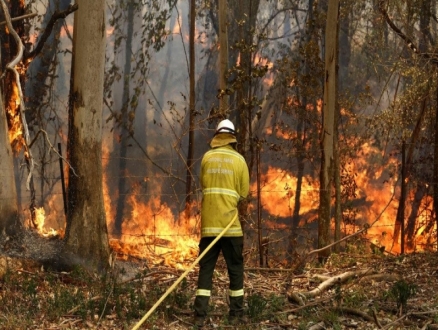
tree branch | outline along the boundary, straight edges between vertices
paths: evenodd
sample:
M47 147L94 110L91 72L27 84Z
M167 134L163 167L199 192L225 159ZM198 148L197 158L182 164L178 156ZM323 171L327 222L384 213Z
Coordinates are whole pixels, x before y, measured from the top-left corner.
M29 18L33 18L33 17L37 16L37 13L30 13L25 15L14 17L15 18L11 18L11 22L19 21L20 20ZM0 26L2 25L6 25L7 23L7 21L2 21L1 23L0 21Z
M379 10L387 23L391 28L405 43L414 53L425 59L430 60L433 64L438 65L438 58L430 56L428 53L420 53L417 46L414 43L411 39L407 36L393 23L388 14L385 8L386 0L380 0L379 3Z
M78 9L78 4L74 4L69 6L66 10L62 11L57 11L53 14L44 31L39 40L37 45L32 51L28 53L26 52L23 57L24 60L27 60L32 59L40 53L45 43L49 37L52 32L53 28L55 24L58 19L64 19L70 14Z

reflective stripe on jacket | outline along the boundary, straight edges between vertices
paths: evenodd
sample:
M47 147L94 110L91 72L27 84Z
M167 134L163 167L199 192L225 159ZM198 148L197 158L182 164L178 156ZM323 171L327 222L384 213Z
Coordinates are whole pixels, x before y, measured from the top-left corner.
M203 193L201 216L201 237L215 236L219 235L222 231L231 221L238 211L237 205L240 199L247 197L249 189L249 177L248 168L245 160L230 144L226 144L207 151L202 160L201 165L200 179ZM228 237L235 236L243 236L240 221L237 219L224 236ZM220 145L220 134L212 140L212 145Z

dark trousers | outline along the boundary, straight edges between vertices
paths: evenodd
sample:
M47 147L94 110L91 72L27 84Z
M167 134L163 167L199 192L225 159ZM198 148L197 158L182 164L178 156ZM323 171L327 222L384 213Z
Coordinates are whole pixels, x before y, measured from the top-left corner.
M243 263L243 237L222 237L215 244L205 255L199 262L199 266L198 289L211 291L212 287L212 277L221 250L227 265L230 283L229 288L231 293L241 290L241 294L234 295L230 295L230 315L239 316L243 314L243 272L244 268ZM209 295L197 295L194 304L195 314L199 316L206 316L208 311ZM199 246L201 254L216 237L205 237L201 239Z

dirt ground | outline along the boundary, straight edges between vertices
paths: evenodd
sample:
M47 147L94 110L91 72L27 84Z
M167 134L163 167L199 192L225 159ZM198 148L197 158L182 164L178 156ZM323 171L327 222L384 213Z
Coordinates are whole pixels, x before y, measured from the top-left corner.
M306 329L310 330L325 329L438 329L438 252L413 253L402 256L358 249L354 252L333 254L324 265L318 265L315 260L309 260L299 272L286 269L245 267L245 300L248 324L238 326L229 325L227 319L228 306L226 296L228 281L225 263L221 257L215 271L211 309L205 329ZM19 309L13 311L7 296L11 286L5 277L8 272L23 277L23 283L29 283L29 277L38 278L36 298L54 295L47 284L48 271L41 267L42 255L52 255L57 253L60 244L55 240L43 240L31 234L17 246L4 241L0 245L0 305L0 329L20 329L20 324L27 324L27 329L134 329L136 325L140 329L193 329L191 308L196 290L197 266L193 269L175 290L173 301L166 301L145 320L141 320L147 309L134 319L121 318L116 312L84 319L77 314L78 308L72 308L55 321L47 319L47 312L41 306L41 311L35 312L35 320L20 320ZM151 266L147 260L118 259L115 266L119 275L117 280L126 287L135 286L138 290L134 293L147 295L158 288L162 294L182 275L183 271L159 265ZM14 284L13 290L17 303L26 301L26 297L18 297L28 293L29 287ZM64 280L64 285L75 286L77 282ZM157 295L150 301L149 305L155 303L161 295ZM56 274L57 278L67 278L69 274ZM103 298L97 294L89 300ZM125 314L130 308L125 306ZM83 284L78 290L84 290ZM110 300L111 291L106 300ZM42 304L42 299L35 308Z

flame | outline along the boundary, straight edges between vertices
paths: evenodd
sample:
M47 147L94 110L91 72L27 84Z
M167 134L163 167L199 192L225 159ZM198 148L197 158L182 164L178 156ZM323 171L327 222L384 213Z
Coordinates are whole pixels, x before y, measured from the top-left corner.
M40 235L44 237L53 237L58 236L63 237L64 235L64 231L62 230L56 230L51 227L47 228L46 223L46 218L45 211L44 207L40 207L35 209L35 228ZM28 224L31 221L27 221Z
M8 133L11 144L16 152L20 151L24 144L23 129L20 116L20 101L18 87L14 81L12 84L12 94L7 106L7 110L9 121L9 129Z
M267 172L261 175L262 187L260 191L263 210L267 211L271 216L286 218L292 215L294 204L294 199L297 187L297 178L287 171L269 166ZM306 214L312 210L317 209L319 200L317 187L310 182L314 181L310 177L306 176L304 180L307 184L303 191L303 195L301 196L300 215ZM256 182L251 186L251 190L256 191Z
M360 148L358 152L360 156L353 159L345 166L345 170L350 173L354 173L354 178L357 185L355 193L356 224L347 225L343 224L346 235L354 233L366 223L374 225L366 233L367 239L380 246L384 245L387 251L399 253L401 249L399 242L394 242L393 232L398 206L399 187L396 176L390 176L385 169L398 167L398 159L390 158L383 167L380 163L370 164L370 159L375 159L382 155L381 151L365 142ZM292 216L295 203L294 199L297 187L297 178L288 171L270 166L266 172L261 175L262 187L260 191L263 211L267 212L270 216L284 219ZM436 223L431 222L430 210L432 202L430 196L426 195L422 200L419 209L424 211L417 215L414 240L405 246L405 251L409 252L433 248L433 242L432 233L437 232ZM310 212L317 210L319 206L319 186L311 177L305 176L303 181L307 186L302 189L300 212L300 226L311 221L317 220L316 212ZM264 223L269 229L286 228L283 223L268 218ZM283 132L276 129L275 134L277 138L292 139L295 133ZM406 220L411 209L408 202L405 213ZM408 200L413 200L415 191L411 190ZM267 129L267 134L274 134L273 128ZM251 189L256 192L256 183L252 183Z
M109 186L109 180L107 172L103 170L103 178L102 182L103 188L103 195L105 212L108 226L113 225L109 219L115 219L115 212L113 208L113 205L111 201L112 197L117 198L119 196L111 196ZM105 169L108 167L110 156L110 149L106 144L102 144L102 168Z
M266 66L269 68L267 69L271 69L273 68L273 64L268 58L264 57L263 58L260 54L256 53L254 59L254 63L255 65Z
M197 257L198 250L198 235L192 231L198 226L196 217L191 217L186 221L184 225L178 225L178 222L169 206L157 197L151 199L145 203L138 200L139 192L139 188L137 185L129 198L129 204L132 210L129 218L124 220L122 227L123 234L121 240L111 239L110 241L111 247L120 254L127 256L129 255L150 260L155 264L164 264L171 267L183 269L189 264L187 263Z

